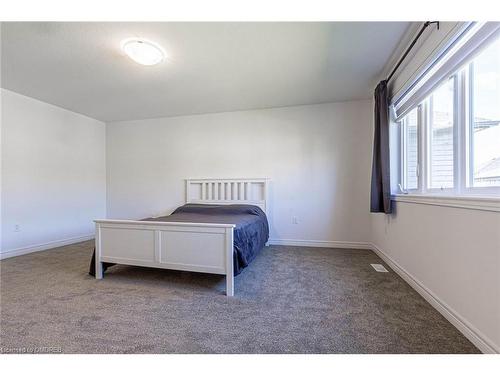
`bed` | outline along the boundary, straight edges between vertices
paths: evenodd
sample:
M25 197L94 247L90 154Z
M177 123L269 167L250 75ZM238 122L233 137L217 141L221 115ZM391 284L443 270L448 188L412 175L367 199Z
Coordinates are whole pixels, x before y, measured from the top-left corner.
M112 264L120 264L219 274L226 275L226 295L234 296L234 277L252 261L269 239L269 227L267 219L268 198L268 179L187 179L186 184L186 204L175 210L171 215L137 220L95 220L96 229L94 262L96 279L102 279L105 268Z

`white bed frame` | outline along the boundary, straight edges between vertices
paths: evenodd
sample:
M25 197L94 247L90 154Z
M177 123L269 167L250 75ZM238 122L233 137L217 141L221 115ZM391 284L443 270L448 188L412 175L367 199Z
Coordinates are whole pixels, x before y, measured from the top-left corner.
M103 279L103 262L168 269L220 274L226 275L226 295L234 296L233 243L233 224L196 223L120 220L95 220L96 230L95 238L96 252L95 264L96 270L96 279ZM217 204L250 204L258 206L267 214L268 198L268 179L186 179L186 203Z

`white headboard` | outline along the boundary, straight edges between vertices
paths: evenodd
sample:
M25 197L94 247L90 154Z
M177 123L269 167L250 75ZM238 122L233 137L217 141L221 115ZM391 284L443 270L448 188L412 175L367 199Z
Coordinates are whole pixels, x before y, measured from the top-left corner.
M186 179L186 203L219 204L250 204L258 206L267 214L268 202L268 179L264 178L250 179L241 178L243 179Z

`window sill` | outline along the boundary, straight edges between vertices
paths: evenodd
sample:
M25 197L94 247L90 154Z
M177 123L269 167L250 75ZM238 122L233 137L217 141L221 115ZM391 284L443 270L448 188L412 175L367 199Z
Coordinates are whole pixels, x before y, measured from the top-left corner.
M496 212L500 212L500 197L470 196L465 195L457 196L446 195L402 194L396 194L391 197L392 200L398 202L439 206L469 209Z

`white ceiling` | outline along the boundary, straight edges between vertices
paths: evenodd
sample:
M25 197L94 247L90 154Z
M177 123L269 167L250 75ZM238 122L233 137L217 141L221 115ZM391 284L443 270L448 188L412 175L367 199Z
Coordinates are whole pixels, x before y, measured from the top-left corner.
M2 87L104 121L114 121L285 106L369 98L379 75L408 27L409 22L251 23L2 23ZM168 61L152 67L141 66L124 56L119 47L121 40L133 36L143 37L158 42L168 53Z

